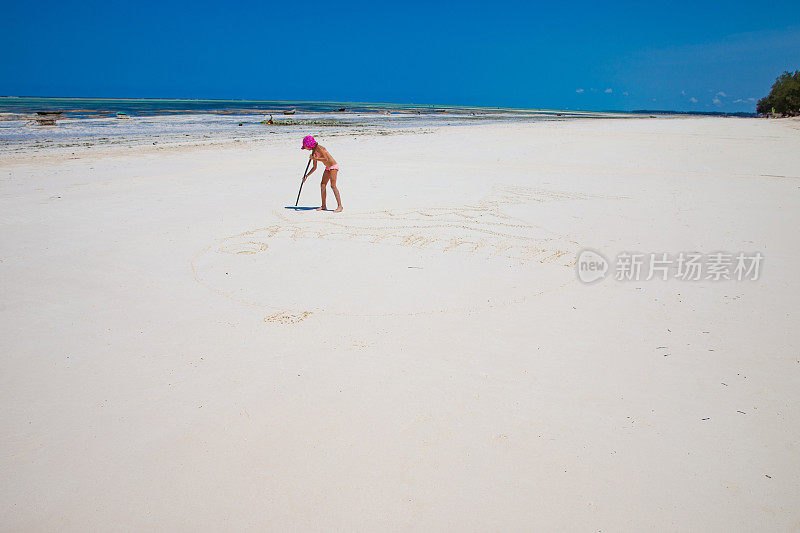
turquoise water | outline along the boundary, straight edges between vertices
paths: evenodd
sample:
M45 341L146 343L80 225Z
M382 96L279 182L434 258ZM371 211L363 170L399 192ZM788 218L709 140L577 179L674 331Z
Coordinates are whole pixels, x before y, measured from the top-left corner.
M627 119L649 115L632 113L602 113L567 111L383 103L217 100L72 98L0 97L0 153L23 152L29 148L94 146L109 144L190 144L223 141L269 140L287 135L291 138L308 134L325 136L387 134L410 128L459 127L490 123L528 123L605 117ZM46 118L55 119L55 124L43 122L41 112L57 113ZM274 120L273 124L267 123L271 115Z
M110 144L190 144L235 141L262 141L275 140L285 135L292 138L308 134L325 136L391 134L407 129L427 129L441 127L467 127L482 124L515 124L595 118L631 119L642 115L630 113L604 113L569 111L381 103L219 100L0 97L0 153L21 153L30 148L98 146ZM55 120L55 124L43 121L40 112L58 113L47 117ZM267 123L271 115L274 120L273 124Z
M205 100L70 98L12 97L0 97L0 113L34 113L40 111L61 111L64 117L94 117L113 116L119 113L141 116L172 114L195 114L199 113L222 114L281 114L285 111L294 110L298 113L326 113L337 112L344 107L346 113L385 113L412 114L445 113L469 115L473 113L510 113L517 114L540 113L566 113L558 111L518 110L480 107L442 106L407 104L345 102L302 102L242 100Z
M263 139L271 135L287 133L294 135L314 134L341 135L384 133L404 128L419 128L501 122L532 122L609 115L574 112L467 107L449 107L425 105L380 103L207 100L0 97L0 146L6 150L23 149L27 146L66 146L128 142L152 142L190 143L199 141ZM40 112L58 113L47 118L55 118L55 124L42 124ZM267 124L271 115L275 124Z

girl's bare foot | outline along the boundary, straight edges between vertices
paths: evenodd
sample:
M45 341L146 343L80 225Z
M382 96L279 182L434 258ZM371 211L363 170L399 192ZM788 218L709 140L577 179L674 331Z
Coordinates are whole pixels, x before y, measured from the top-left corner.
M337 213L342 211L343 210L342 206L338 206L334 211L334 213Z
M316 208L316 210L326 210L328 209L324 206L323 206Z

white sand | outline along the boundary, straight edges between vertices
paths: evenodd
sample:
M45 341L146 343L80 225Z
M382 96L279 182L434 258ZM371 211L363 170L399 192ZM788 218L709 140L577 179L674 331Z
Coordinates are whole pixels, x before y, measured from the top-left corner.
M797 530L800 526L800 337L797 332L800 246L800 122L747 119L687 119L599 120L448 128L431 133L321 139L341 165L340 185L346 209L341 215L291 210L305 160L294 138L216 148L84 150L69 158L33 154L0 161L0 381L0 530L353 530L486 531ZM573 261L584 246L604 252L761 251L765 258L759 281L605 281L589 286L578 282ZM306 185L300 205L318 205L317 176Z

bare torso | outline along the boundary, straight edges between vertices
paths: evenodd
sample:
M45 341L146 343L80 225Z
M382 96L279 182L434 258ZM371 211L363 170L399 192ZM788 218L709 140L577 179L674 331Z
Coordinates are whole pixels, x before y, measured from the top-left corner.
M312 160L321 162L327 167L338 164L336 162L327 150L321 145L317 144L313 150L310 156Z

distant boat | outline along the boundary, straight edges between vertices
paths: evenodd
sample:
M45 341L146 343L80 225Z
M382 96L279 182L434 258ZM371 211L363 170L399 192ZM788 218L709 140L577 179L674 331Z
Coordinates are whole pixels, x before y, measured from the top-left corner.
M287 110L283 111L283 114L286 115L293 115L296 113L296 109L290 109L292 110Z
M128 119L131 117L127 114L122 112L118 112L116 115L116 118L121 119Z
M342 112L346 111L346 107L342 107L335 110L337 112Z
M36 120L37 125L44 126L52 126L56 125L56 121L57 117L63 113L62 111L37 111L38 118Z

